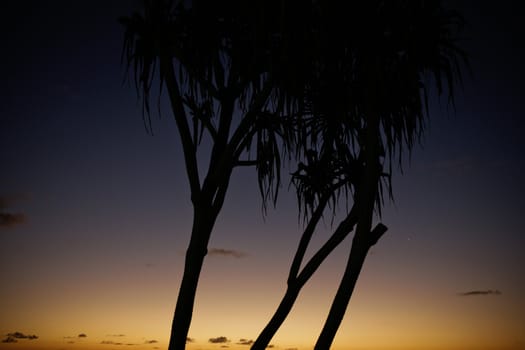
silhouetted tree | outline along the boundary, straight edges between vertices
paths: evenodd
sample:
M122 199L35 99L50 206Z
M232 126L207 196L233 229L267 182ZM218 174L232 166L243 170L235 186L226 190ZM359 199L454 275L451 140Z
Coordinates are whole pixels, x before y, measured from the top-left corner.
M297 189L298 201L304 212L309 212L305 229L301 238L291 265L287 281L287 288L281 302L268 323L261 332L252 346L252 350L265 349L290 312L302 288L329 255L347 236L353 229L357 221L357 207L355 201L350 210L329 238L313 256L301 267L308 246L318 223L322 217L328 204L331 203L334 212L338 197L342 195L348 201L348 191L353 191L353 179L362 169L362 164L357 160L352 160L349 164L345 164L333 158L329 160L316 158L314 150L310 150L311 157L307 157L309 165L299 164L299 168L293 175L293 181ZM381 235L387 228L380 224L374 231Z
M291 307L300 289L334 247L357 225L349 266L353 272L349 289L341 287L336 297L338 308L344 313L346 305L340 294L350 295L368 250L385 230L382 226L370 232L374 207L380 208L381 179L386 158L391 169L392 158L406 147L410 150L422 129L423 109L422 94L426 91L420 76L427 71L433 73L441 93L441 73L445 74L451 96L458 52L452 43L447 29L454 17L440 12L443 22L430 22L417 11L438 3L434 1L409 2L395 1L352 2L351 7L314 1L284 0L233 1L195 0L191 1L144 0L143 13L120 19L126 28L123 54L143 99L145 124L150 129L150 96L155 78L167 92L180 137L194 212L192 230L173 321L169 349L184 349L191 320L196 289L211 232L223 205L232 172L237 166L256 166L263 201L276 200L280 179L281 154L286 153L305 158L304 167L318 163L331 169L324 178L317 178L314 169L299 168L294 176L303 202L310 206L311 216L290 271L289 283ZM342 187L353 191L354 207L329 240L299 272L310 237L328 202ZM339 322L332 309L318 346L329 347L324 339L333 339L330 329L337 329ZM197 153L204 138L210 141L209 153L201 158ZM421 41L422 33L429 36L429 41ZM198 162L203 159L209 160L206 167Z
M350 31L355 33L359 30L365 33L360 41L358 37L353 43L355 83L362 93L355 103L365 121L359 147L364 154L364 169L356 189L355 200L358 204L358 220L347 265L326 321L315 346L317 350L329 349L345 313L368 251L381 238L381 232L371 231L375 203L377 203L380 177L385 163L385 152L390 163L389 167L391 172L392 156L397 155L400 164L403 150L409 152L422 133L425 116L428 112L427 93L432 84L436 85L438 95L447 94L450 102L454 101L454 86L461 81L460 67L464 63L468 65L465 54L457 45L458 34L463 25L463 20L457 13L444 9L440 1L434 0L412 2L398 1L370 1L356 8L349 15Z
M347 266L326 323L316 345L316 349L329 349L343 316L368 251L387 230L381 223L372 230L374 207L379 214L383 201L383 188L392 196L391 185L392 162L401 164L403 151L409 152L422 134L427 106L427 93L432 77L439 95L446 92L453 103L454 85L460 78L460 63L466 63L466 55L455 45L463 21L456 13L442 8L439 1L367 1L341 5L319 3L317 27L321 28L317 39L326 45L315 57L317 67L324 67L317 76L318 80L310 86L308 101L315 110L307 132L313 139L319 141L318 167L301 165L295 176L299 198L310 208L311 214L290 269L287 290L276 311L253 345L252 350L260 350L265 348L290 311L302 287L332 250L357 226ZM329 239L299 271L305 251L331 191L336 191L340 185L351 186L353 207ZM329 166L335 162L321 161L334 155L339 166Z
M259 185L264 201L275 200L280 181L281 153L293 149L297 155L302 151L292 145L296 145L295 131L297 126L287 122L296 122L304 107L305 82L309 80L311 70L305 35L311 8L296 6L299 1L283 2L279 0L232 1L196 0L190 1L144 0L143 11L120 19L125 28L123 56L129 70L134 76L137 89L143 100L144 121L147 128L151 128L150 101L154 81L158 80L161 88L166 90L180 137L193 207L193 225L173 321L169 349L184 349L191 320L198 280L212 230L223 205L232 172L237 166L256 166L258 174ZM203 156L197 154L203 138L207 138L211 144L208 155ZM203 158L208 160L207 166L199 166Z

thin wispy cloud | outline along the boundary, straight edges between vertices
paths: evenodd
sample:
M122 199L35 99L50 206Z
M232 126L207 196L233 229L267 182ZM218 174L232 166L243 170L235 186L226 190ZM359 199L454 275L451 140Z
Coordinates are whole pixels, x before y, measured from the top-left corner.
M472 290L474 291L470 291L458 293L459 296L488 296L492 295L493 296L497 296L502 294L501 291L497 290Z
M17 331L18 332L8 333L7 335L8 337L12 337L18 339L30 339L28 340L38 339L38 336L33 334L34 335L26 335L22 333Z
M10 196L0 196L0 228L9 228L23 223L27 220L25 214L21 213L15 213L8 210L8 208L12 202L20 198L11 196Z
M88 336L84 333L81 333L76 337L81 338L85 338Z
M242 338L238 340L240 341L235 344L239 345L243 345L250 346L254 343L254 341L250 339L250 340Z
M230 341L227 337L223 336L218 336L220 337L210 338L209 337L209 342L214 344L229 343Z
M156 340L147 340L146 339L145 344L154 344L159 342Z
M3 342L1 343L16 343L19 341L12 337L7 336L9 337L7 337L1 341Z
M119 342L110 341L104 340L105 341L101 341L100 344L107 345L123 345L123 343Z
M247 256L247 254L241 251L230 249L216 248L213 248L209 249L208 254L210 256L227 256L237 258L242 258L246 256Z
M16 213L0 212L0 227L6 228L10 228L23 223L26 221L26 217L24 214L20 213Z
M33 340L38 339L38 336L33 334L33 335L28 334L28 335L25 334L21 332L15 331L17 332L8 333L6 334L6 338L5 338L0 342L5 343L17 343L19 339L28 340Z
M107 337L125 337L125 334L109 334L107 335L105 336Z
M190 337L186 337L186 343L192 343L196 340L195 339Z

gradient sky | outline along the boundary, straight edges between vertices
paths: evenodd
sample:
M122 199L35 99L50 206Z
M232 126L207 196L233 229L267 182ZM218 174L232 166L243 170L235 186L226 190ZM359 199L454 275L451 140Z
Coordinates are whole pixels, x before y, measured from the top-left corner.
M122 83L124 72L119 62L123 31L115 19L132 11L131 1L30 1L2 6L2 22L0 125L0 334L0 349L166 349L191 223L191 205L175 127L167 108L160 120L154 120L154 136L146 134L141 117L141 107L133 87ZM394 177L395 203L386 203L382 220L390 230L372 250L333 346L335 350L424 349L444 350L489 349L525 350L525 265L523 217L525 210L524 110L525 52L522 44L521 2L498 2L498 7L489 7L482 2L455 2L469 21L464 45L471 55L473 76L466 75L464 89L459 92L456 109L434 103L423 148L416 149L402 174ZM287 271L301 233L294 195L287 192L286 178L277 208L263 217L254 171L242 168L235 173L225 205L210 242L210 252L202 271L188 349L249 349L240 339L254 340L275 309L285 287ZM313 346L322 326L346 262L350 240L340 246L305 287L291 315L272 342L277 349L307 349ZM328 237L331 222L327 221L312 243L318 246Z

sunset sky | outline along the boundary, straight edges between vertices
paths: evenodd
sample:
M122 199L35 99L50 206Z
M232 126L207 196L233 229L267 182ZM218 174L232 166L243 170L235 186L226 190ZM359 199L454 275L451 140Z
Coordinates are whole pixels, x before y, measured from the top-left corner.
M160 119L153 119L154 137L145 131L139 102L132 84L123 84L124 70L119 63L123 31L116 19L133 11L134 1L16 1L2 6L0 123L0 349L100 350L111 349L166 349L191 225L192 210L176 128L167 108ZM333 347L337 350L497 350L525 350L525 239L523 219L525 212L525 148L524 87L523 4L504 0L491 8L483 2L449 1L463 11L468 23L464 45L471 57L473 75L466 74L463 90L458 91L456 109L434 103L423 147L419 147L394 178L395 203L386 202L381 221L390 229L370 253ZM279 203L263 217L254 169L240 169L235 172L225 204L214 231L200 281L188 345L189 350L247 349L268 321L285 290L287 272L302 230L293 193L288 193L288 179L284 179ZM278 349L311 349L322 327L346 262L351 240L346 240L328 259L304 289L289 318L271 343ZM331 227L327 218L311 244L316 248L329 236Z

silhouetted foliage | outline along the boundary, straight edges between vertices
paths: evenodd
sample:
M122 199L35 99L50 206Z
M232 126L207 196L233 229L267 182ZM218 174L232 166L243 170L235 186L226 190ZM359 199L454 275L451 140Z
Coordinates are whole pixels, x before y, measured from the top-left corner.
M392 196L391 176L395 162L401 167L404 153L409 153L421 138L428 113L428 96L433 85L438 96L446 94L449 102L454 103L454 85L461 82L460 66L468 66L466 55L456 44L464 22L457 12L445 10L438 1L366 1L338 4L319 3L317 22L312 26L319 28L317 42L324 46L315 57L316 67L320 67L315 80L308 86L305 104L311 114L301 116L305 130L306 160L293 175L298 195L299 204L305 214L311 213L288 276L288 288L276 312L251 349L264 349L290 310L302 286L328 254L357 225L347 267L326 323L316 345L316 349L328 349L341 321L368 251L386 231L386 227L380 224L371 230L374 207L380 215L385 194ZM299 268L316 225L325 207L327 193L331 193L333 203L337 202L341 188L345 190L345 201L349 201L349 192L353 203L352 209L329 239L299 273ZM335 186L343 183L344 187Z
M367 252L385 231L384 226L371 230L374 207L379 213L385 193L392 195L391 176L393 163L402 164L402 153L411 150L424 131L424 120L428 110L429 85L425 79L430 75L439 95L446 92L452 101L455 84L460 77L460 62L466 56L454 43L463 21L456 13L444 10L438 1L357 1L336 3L316 1L280 0L235 1L195 0L191 1L143 0L143 11L121 19L125 29L123 57L143 102L144 120L147 128L151 129L151 101L154 82L167 92L180 137L194 210L194 221L173 323L169 349L183 349L186 342L198 280L212 230L223 204L233 169L239 166L256 166L263 203L277 200L283 155L298 160L298 170L292 174L300 208L308 222L290 271L289 282L296 294L332 249L357 225L349 266L352 271L350 288L341 287L338 294L350 295ZM341 195L353 201L352 209L327 242L299 273L299 267L312 234L327 205L334 210ZM205 137L211 142L208 157L201 158L196 154ZM328 348L334 335L326 335L316 348ZM327 321L331 332L338 327L337 321ZM210 159L206 167L198 167L201 159ZM345 301L336 303L344 315Z

